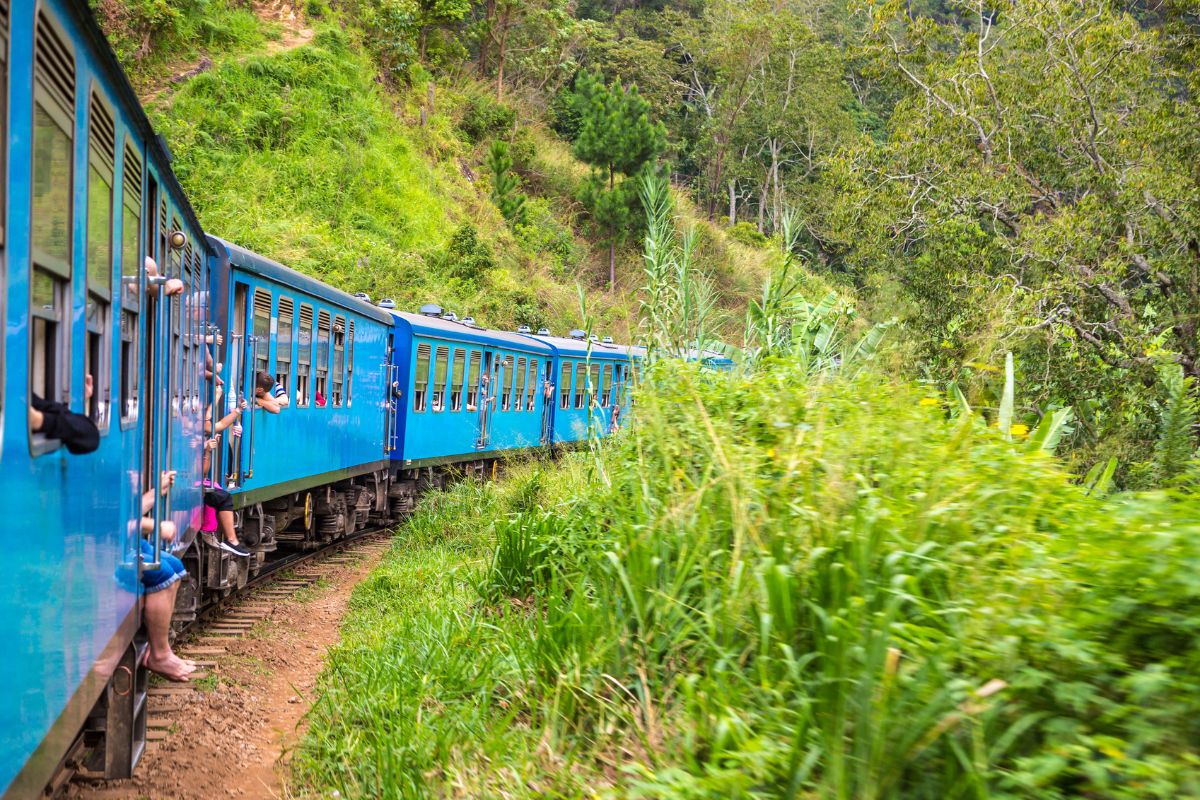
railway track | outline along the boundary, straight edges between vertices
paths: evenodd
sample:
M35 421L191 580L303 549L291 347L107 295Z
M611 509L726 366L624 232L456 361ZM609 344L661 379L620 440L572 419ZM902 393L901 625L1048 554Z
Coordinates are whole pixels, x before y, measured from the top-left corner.
M240 590L216 605L200 611L196 619L179 632L173 645L177 653L196 662L198 668L188 683L175 683L154 677L148 691L148 710L146 728L146 745L167 739L187 709L190 696L213 687L212 681L220 672L221 659L230 655L229 646L253 633L258 625L269 620L278 605L296 598L298 593L314 587L335 568L358 563L365 556L380 555L391 546L391 528L365 529L318 550L287 556L267 565ZM72 748L43 796L51 798L65 797L72 782L90 782L103 779L103 775L94 774L82 767L87 748L82 736Z

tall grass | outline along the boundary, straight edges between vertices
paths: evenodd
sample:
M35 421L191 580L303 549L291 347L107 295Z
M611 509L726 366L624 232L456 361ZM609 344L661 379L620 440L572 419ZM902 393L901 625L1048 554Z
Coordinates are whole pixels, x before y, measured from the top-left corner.
M951 420L918 392L870 374L833 378L778 359L752 374L718 377L690 365L665 360L646 376L634 426L612 447L521 470L502 486L462 486L423 507L381 571L357 595L346 642L332 657L310 733L297 759L301 783L358 796L536 796L888 798L1007 797L1180 797L1197 795L1200 683L1200 508L1194 499L1160 495L1089 497L1042 448L1011 441L970 414Z

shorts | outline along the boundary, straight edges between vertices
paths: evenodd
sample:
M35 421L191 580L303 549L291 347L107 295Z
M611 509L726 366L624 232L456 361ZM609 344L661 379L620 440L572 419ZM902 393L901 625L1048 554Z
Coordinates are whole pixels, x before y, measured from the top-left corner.
M141 578L145 594L151 594L163 591L179 581L187 574L184 565L178 558L163 550L160 554L160 565L158 569L148 570L143 570ZM152 561L154 554L152 544L144 538L141 542L141 555L143 563L148 563Z
M233 511L233 503L231 495L218 485L207 490L203 497L203 517L200 530L208 532L216 531L218 527L218 521L217 512Z

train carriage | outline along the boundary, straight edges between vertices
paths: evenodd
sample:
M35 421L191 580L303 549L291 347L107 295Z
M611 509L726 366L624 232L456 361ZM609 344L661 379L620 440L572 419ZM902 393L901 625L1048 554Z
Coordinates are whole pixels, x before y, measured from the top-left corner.
M180 471L169 501L156 505L150 563L162 545L156 533L162 518L172 518L185 539L200 502L197 433L200 385L197 336L208 321L197 290L205 283L206 244L199 226L170 169L170 155L153 131L85 4L53 0L11 3L0 0L0 65L5 91L0 113L5 191L0 198L0 308L3 357L0 362L0 495L6 502L9 520L4 529L6 591L0 603L0 634L13 650L0 664L6 699L0 709L0 791L11 798L37 794L81 729L102 739L87 767L112 777L130 774L144 742L145 675L140 666L140 496L165 467ZM99 431L99 447L86 455L71 455L61 443L29 430L34 395L91 416ZM184 296L159 303L150 286L168 272L188 283ZM149 277L142 266L147 255L159 265L159 277Z
M457 321L433 305L424 307L419 315L392 311L394 322L393 364L397 389L390 453L395 470L410 470L450 463L477 462L550 443L551 428L544 388L551 370L552 348L519 334L485 329L468 320Z
M610 433L628 409L628 385L642 355L641 349L615 344L609 339L589 338L583 331L575 330L567 337L550 336L544 329L529 338L548 345L554 353L552 379L554 397L552 403L552 435L554 443L567 445L585 441L591 436L602 437Z

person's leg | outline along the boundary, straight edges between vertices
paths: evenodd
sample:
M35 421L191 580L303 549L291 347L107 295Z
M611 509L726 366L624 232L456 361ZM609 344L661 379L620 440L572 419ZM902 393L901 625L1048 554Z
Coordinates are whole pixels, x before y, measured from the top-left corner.
M235 545L239 544L235 528L232 497L229 492L215 487L205 493L204 502L217 511L218 524L222 534L226 541Z
M179 585L186 571L179 559L167 553L160 553L160 568L143 572L142 579L145 593L143 615L149 641L149 649L145 662L149 669L173 681L184 682L196 668L194 663L177 657L172 651L169 641L170 626ZM144 539L142 545L143 558L147 560L153 556L152 549Z
M230 510L223 510L218 512L218 520L221 531L225 539L230 543L235 545L239 544L234 523L234 513Z

